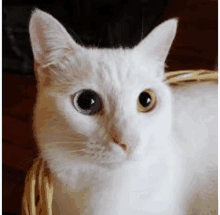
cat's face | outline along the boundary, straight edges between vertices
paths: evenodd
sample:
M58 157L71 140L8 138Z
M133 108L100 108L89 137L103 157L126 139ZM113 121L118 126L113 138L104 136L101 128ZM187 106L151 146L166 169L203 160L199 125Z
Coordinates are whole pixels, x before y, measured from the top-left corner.
M175 34L176 28L176 20L169 21L156 28L149 36L133 49L87 49L76 44L60 24L48 14L37 10L32 16L30 24L30 35L35 59L40 65L38 72L38 95L35 113L35 130L38 144L44 158L55 165L60 162L64 165L70 166L72 161L89 162L103 165L121 163L128 160L141 160L155 153L159 150L167 147L166 140L170 130L171 122L171 97L169 89L163 81L164 62Z

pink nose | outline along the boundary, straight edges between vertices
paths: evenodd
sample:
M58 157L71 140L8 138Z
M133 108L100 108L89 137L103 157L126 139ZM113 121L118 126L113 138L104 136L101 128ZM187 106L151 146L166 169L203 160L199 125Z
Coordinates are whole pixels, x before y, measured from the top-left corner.
M113 141L118 144L120 143L120 137L119 139L118 135L114 134L112 136Z
M119 145L126 151L128 151L129 147L129 146L123 143L117 135L114 135L112 138L115 143Z

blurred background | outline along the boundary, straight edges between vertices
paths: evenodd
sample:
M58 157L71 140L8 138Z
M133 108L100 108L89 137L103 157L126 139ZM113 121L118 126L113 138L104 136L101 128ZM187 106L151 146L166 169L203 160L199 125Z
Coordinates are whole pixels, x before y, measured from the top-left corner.
M31 49L28 28L30 16L34 8L39 8L51 14L61 22L76 41L80 44L89 47L95 47L116 48L120 46L131 48L139 43L156 26L167 19L175 17L179 19L177 35L167 60L167 71L201 69L205 69L212 70L217 68L217 57L218 53L217 38L217 22L218 0L69 0L65 1L57 0L52 1L46 0L3 0L3 102L3 145L2 149L3 155L3 215L10 214L19 215L21 208L21 200L23 189L25 175L32 164L33 159L37 154L35 141L33 137L32 124L32 114L35 101L36 87L36 82L33 69L33 57Z

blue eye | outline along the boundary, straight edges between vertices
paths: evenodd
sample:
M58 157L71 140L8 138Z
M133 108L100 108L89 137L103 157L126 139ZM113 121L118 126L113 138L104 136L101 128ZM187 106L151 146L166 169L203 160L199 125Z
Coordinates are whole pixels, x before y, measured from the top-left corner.
M75 109L79 112L85 115L93 115L97 113L101 110L102 106L102 102L100 97L97 93L92 90L82 90L80 91L79 91L72 96L73 104Z

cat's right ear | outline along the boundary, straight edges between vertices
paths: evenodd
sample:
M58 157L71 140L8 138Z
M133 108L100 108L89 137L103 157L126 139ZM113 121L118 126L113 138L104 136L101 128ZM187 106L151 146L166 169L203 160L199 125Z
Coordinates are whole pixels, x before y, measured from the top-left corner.
M54 18L50 15L38 9L36 9L32 14L30 21L29 29L31 44L35 61L41 65L49 64L63 56L66 52L74 50L80 47L71 37L63 26Z

